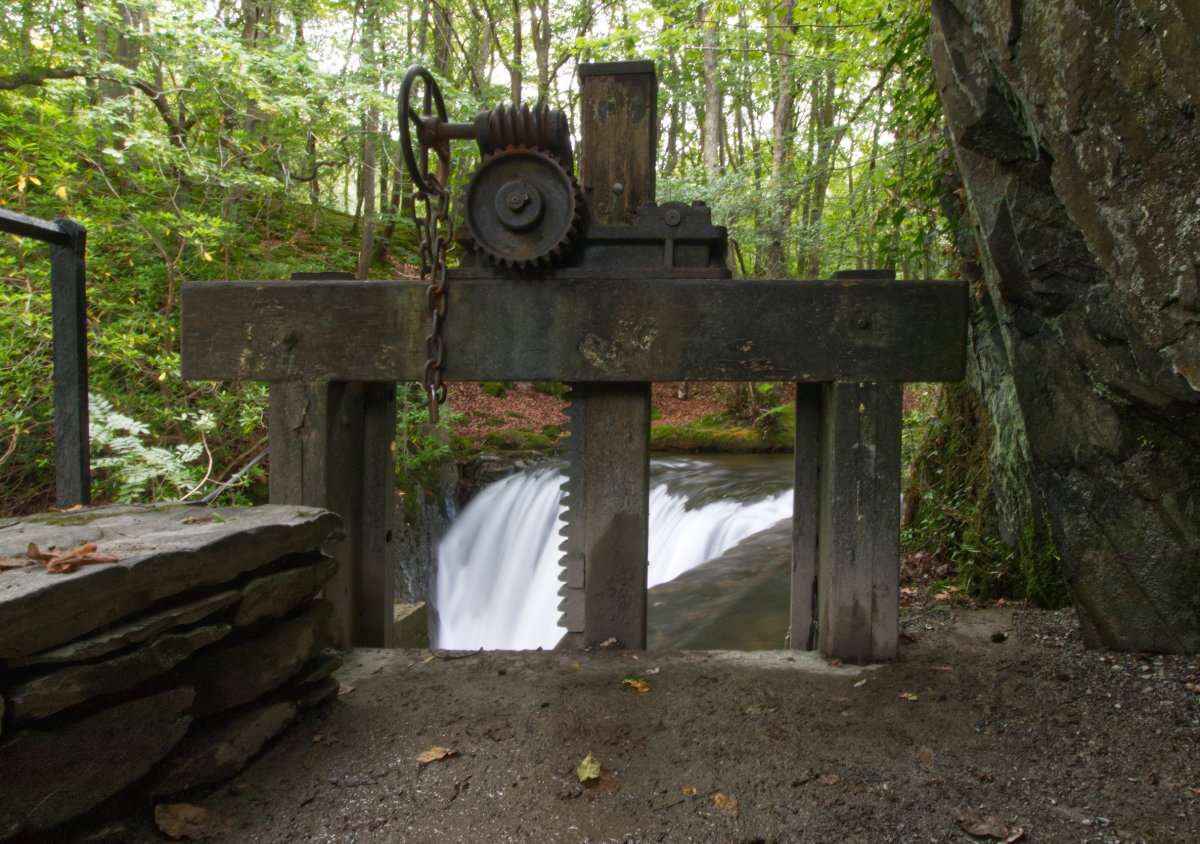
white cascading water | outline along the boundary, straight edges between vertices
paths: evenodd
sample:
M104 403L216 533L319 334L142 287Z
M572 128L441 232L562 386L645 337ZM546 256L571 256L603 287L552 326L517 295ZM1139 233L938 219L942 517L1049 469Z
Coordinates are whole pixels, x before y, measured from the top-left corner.
M435 603L439 623L434 633L435 647L447 649L517 649L553 648L564 632L557 624L558 612L561 475L555 468L546 468L515 474L484 489L457 518L439 547ZM791 515L793 492L789 489L744 501L721 499L688 510L688 499L670 491L667 483L659 481L651 488L648 586L663 583L718 555L745 538Z

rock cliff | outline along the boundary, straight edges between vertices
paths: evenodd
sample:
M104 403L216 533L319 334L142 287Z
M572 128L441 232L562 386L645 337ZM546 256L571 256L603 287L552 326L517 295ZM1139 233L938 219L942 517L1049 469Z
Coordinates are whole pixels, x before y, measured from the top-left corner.
M965 221L959 243L978 273L970 350L970 380L991 409L997 436L993 448L994 479L1009 540L1046 527L1052 535L1088 640L1128 650L1200 651L1200 121L1200 5L1174 0L1068 0L1052 3L985 0L933 0L931 52L962 182L952 199Z

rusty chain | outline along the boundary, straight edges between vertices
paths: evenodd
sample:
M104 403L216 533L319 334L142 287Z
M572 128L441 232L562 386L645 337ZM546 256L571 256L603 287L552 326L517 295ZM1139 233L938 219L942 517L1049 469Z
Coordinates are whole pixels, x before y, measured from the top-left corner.
M414 189L411 213L419 238L419 277L429 282L426 292L426 306L430 322L425 340L426 356L423 380L431 424L439 422L439 408L446 398L446 386L441 377L445 362L445 346L443 330L447 309L447 252L452 234L449 218L449 139L438 138L437 127L446 123L447 117L444 102L433 76L423 68L414 65L407 70L402 81L398 101L401 149ZM423 87L422 108L419 113L413 106L413 86ZM435 155L438 164L430 169L430 152ZM418 214L418 202L424 202L423 220Z
M429 333L425 336L426 357L423 381L431 423L436 424L439 420L439 408L446 398L446 386L441 377L445 362L445 346L443 329L447 308L447 251L450 238L449 211L449 191L438 182L432 173L427 176L427 182L437 185L438 190L430 195L418 189L414 192L412 210L413 220L419 235L419 273L421 279L429 281L426 291L426 306L429 317ZM417 203L424 200L424 219L417 215Z

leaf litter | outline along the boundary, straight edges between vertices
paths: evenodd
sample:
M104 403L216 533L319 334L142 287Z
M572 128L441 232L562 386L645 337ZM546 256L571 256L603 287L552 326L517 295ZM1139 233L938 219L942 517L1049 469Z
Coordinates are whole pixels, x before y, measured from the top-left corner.
M86 543L63 552L53 548L43 551L32 541L28 546L25 558L17 558L0 555L0 571L23 568L40 564L44 565L47 572L55 574L70 573L83 565L109 564L118 562L118 558L114 555L98 551L96 543Z

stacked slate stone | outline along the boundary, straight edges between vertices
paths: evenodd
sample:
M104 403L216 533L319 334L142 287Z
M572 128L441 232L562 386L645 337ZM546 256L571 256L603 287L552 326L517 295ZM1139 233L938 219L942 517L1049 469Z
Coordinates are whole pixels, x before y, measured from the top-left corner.
M337 565L319 549L339 525L336 515L303 507L208 508L182 505L104 507L0 522L0 726L0 840L44 832L97 808L116 805L122 798L157 799L232 777L301 712L337 697L331 604L314 597Z

